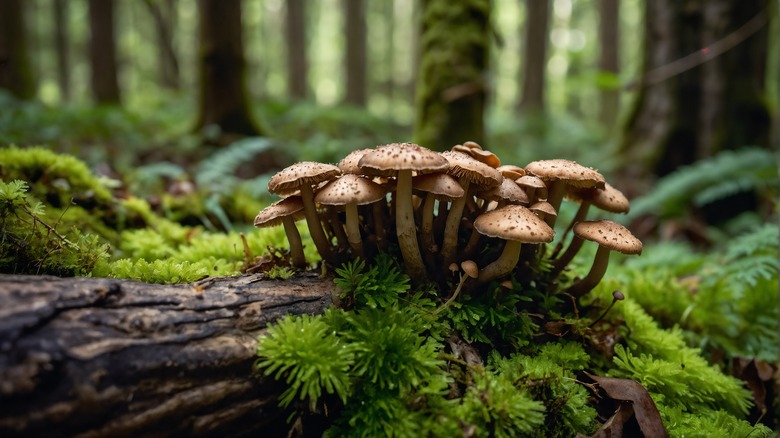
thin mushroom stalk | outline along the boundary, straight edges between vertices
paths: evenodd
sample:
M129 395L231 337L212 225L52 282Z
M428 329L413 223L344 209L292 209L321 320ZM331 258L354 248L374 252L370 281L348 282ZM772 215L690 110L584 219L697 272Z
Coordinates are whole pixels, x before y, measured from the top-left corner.
M294 266L298 268L304 268L307 264L304 255L302 241L300 234L291 217L287 217L282 219L284 229L289 242L291 261Z
M398 242L408 273L413 280L420 282L425 279L425 268L418 245L416 227L413 216L412 205L412 170L399 170L395 197L396 199L396 227Z
M497 259L480 270L478 280L481 283L486 283L511 273L517 264L519 259L522 246L521 242L509 240L506 243L499 258Z
M311 186L305 184L300 187L302 200L304 208L304 215L313 241L318 251L324 260L331 262L333 261L333 252L331 246L326 237L320 222L313 200L314 196L313 191Z
M583 296L592 290L600 281L603 277L607 269L611 250L603 246L599 246L592 266L587 275L569 288L567 292L578 298Z

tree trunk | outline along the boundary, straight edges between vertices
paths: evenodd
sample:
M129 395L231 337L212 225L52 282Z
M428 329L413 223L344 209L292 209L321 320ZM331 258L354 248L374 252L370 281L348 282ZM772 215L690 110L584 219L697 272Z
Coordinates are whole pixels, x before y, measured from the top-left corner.
M526 0L526 19L524 37L524 55L522 64L521 93L518 106L518 113L543 113L545 109L545 77L547 61L547 50L549 35L550 0Z
M57 68L57 77L60 94L60 100L65 101L70 100L71 95L70 78L69 30L68 21L69 17L67 0L55 0L53 9L54 17L54 44L56 52Z
M599 56L598 63L599 73L616 77L619 72L619 0L599 0L599 26L598 30L599 48ZM618 89L610 86L602 85L600 89L599 104L599 120L607 132L612 132L619 112L620 95ZM605 81L609 84L615 81Z
M490 33L490 0L466 0L455 2L444 0L425 0L422 11L421 62L418 78L416 103L417 111L413 137L418 144L436 150L444 150L469 139L482 144L485 140L484 113L486 94L485 74L488 68L488 60Z
M199 115L196 125L197 130L209 125L219 126L223 133L253 136L261 135L262 131L257 123L252 117L246 81L246 62L244 54L242 38L241 0L199 0L198 5L200 32L199 68L200 72Z
M640 180L652 174L665 175L679 167L710 156L721 150L753 145L769 147L770 115L765 101L766 69L768 34L768 0L713 0L709 2L663 0L646 2L646 27L644 71L637 100L627 124L621 150L623 179Z
M175 0L168 0L161 2L150 0L143 1L152 16L155 26L156 32L158 59L158 73L160 83L165 87L177 91L180 87L180 76L178 58L175 51L173 43L173 31L176 19L176 5Z
M365 5L364 0L343 0L345 12L345 28L346 42L345 65L346 91L345 102L352 105L365 106L367 102L367 55L366 42L367 38Z
M306 15L305 11L306 5L303 0L288 0L286 3L286 30L288 82L288 94L291 99L296 100L303 100L307 98L308 90L308 66L306 36Z
M0 0L0 88L7 90L17 98L26 100L34 98L36 93L34 77L29 53L24 16L24 2L20 0Z
M283 389L273 379L251 377L257 338L268 324L287 314L319 314L329 305L333 283L313 273L305 273L285 281L264 280L260 275L206 279L189 285L152 285L123 280L0 275L0 340L0 435L7 436L214 436L282 435L287 429L283 413L277 408L277 397Z
M118 78L118 71L114 19L114 0L89 0L90 43L91 85L95 101L100 104L120 104L121 99Z

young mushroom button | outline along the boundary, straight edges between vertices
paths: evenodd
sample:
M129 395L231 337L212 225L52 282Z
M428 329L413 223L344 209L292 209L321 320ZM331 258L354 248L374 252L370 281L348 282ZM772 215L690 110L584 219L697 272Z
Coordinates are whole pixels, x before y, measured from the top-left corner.
M561 159L556 159L552 160L545 160L535 161L525 166L526 172L536 176L549 183L549 194L547 200L557 212L559 210L565 191L567 185L584 188L589 187L599 187L603 188L605 183L604 177L594 169L583 166L573 161ZM546 221L551 227L554 226L556 217L552 216L548 216Z
M291 196L274 203L259 212L254 221L254 226L260 228L276 226L282 222L290 247L290 252L292 264L296 267L301 268L305 267L306 263L303 251L301 237L293 222L303 218L303 204L300 196Z

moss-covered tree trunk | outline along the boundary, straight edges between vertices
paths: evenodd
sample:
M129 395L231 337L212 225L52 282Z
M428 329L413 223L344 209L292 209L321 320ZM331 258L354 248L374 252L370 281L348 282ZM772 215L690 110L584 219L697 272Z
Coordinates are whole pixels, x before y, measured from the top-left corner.
M118 76L114 19L114 0L89 0L90 48L91 82L92 93L95 101L100 104L120 104L121 98Z
M703 2L696 0L660 0L646 2L646 30L643 75L637 100L626 125L620 153L624 164L621 168L624 179L641 180L650 175L664 175L679 167L710 156L719 151L751 145L769 147L770 114L766 104L766 73L769 5L767 0L714 0Z
M416 143L435 150L444 150L470 139L481 144L485 140L484 115L490 32L490 0L465 0L454 2L447 0L425 0L422 9L421 60L417 83L416 102L417 112L413 136Z
M8 90L11 94L21 99L32 99L35 95L35 81L28 51L26 32L24 24L24 0L0 0L0 88Z
M242 37L241 0L199 0L198 7L200 28L199 43L199 113L196 130L212 124L218 126L223 133L253 136L261 135L262 131L251 112L246 80L246 65Z

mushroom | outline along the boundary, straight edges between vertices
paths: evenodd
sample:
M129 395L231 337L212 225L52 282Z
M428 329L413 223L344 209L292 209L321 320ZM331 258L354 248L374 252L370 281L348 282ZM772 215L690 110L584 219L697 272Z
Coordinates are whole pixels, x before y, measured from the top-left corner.
M435 201L444 202L450 202L458 198L462 197L465 193L463 189L453 177L443 173L420 175L413 178L413 188L418 191L427 192L423 206L422 217L420 231L421 239L424 249L431 253L439 252L436 244L434 236L433 223Z
M457 177L460 184L464 188L465 195L453 201L446 221L442 247L443 261L445 265L455 261L458 241L458 232L464 208L468 199L473 199L473 192L490 188L499 185L503 178L497 170L462 153L448 151L440 154L449 162L449 169L447 173Z
M496 168L504 177L513 180L513 181L522 177L525 175L525 170L521 167L513 165L501 165Z
M286 168L272 176L268 184L268 192L282 196L286 196L300 190L301 199L303 204L306 221L313 241L323 259L327 261L334 261L330 244L325 235L319 220L313 198L313 186L336 177L342 173L340 169L333 165L314 162L299 162Z
M449 165L446 159L437 153L413 143L394 143L378 147L372 151L366 153L359 161L359 167L367 172L381 176L397 174L397 182L395 198L396 208L396 231L399 245L408 273L413 281L422 282L425 278L425 270L417 240L416 226L413 219L412 198L412 174L414 170L419 174L445 171Z
M529 207L529 209L543 220L545 220L549 216L557 216L557 212L549 202L543 201L538 201Z
M540 199L547 199L547 186L542 179L535 176L526 174L516 179L515 181L519 186L524 188L531 204L535 203Z
M525 207L517 205L507 205L507 206L482 214L474 222L474 227L481 233L490 237L496 237L507 241L500 256L481 270L478 279L479 283L486 283L511 273L518 262L522 243L546 243L552 241L555 232L545 222Z
M359 149L351 152L340 161L337 166L343 173L348 174L357 174L362 175L364 173L357 164L364 154L373 150L374 149Z
M357 206L372 203L384 198L386 193L382 187L366 178L352 174L345 174L337 179L330 182L318 191L314 199L316 203L327 205L345 205L346 217L346 232L348 241L355 257L364 258Z
M610 251L618 251L625 254L641 254L642 248L642 242L638 239L625 227L615 222L606 220L586 221L577 223L574 227L575 235L585 240L596 241L599 245L592 267L586 276L571 286L567 292L576 297L581 297L593 289L600 281L607 269Z
M295 267L302 268L306 266L306 261L304 256L301 237L294 223L294 222L303 218L303 204L300 196L290 196L270 205L259 212L254 221L254 226L260 228L275 226L282 222L289 243L291 259L292 263Z
M605 183L603 176L595 170L581 165L573 161L561 159L556 159L552 160L542 160L529 163L525 168L526 172L536 176L549 183L549 192L547 200L557 212L559 210L565 191L567 185L581 188L598 187L603 188ZM555 225L556 216L547 216L546 221L551 227Z

